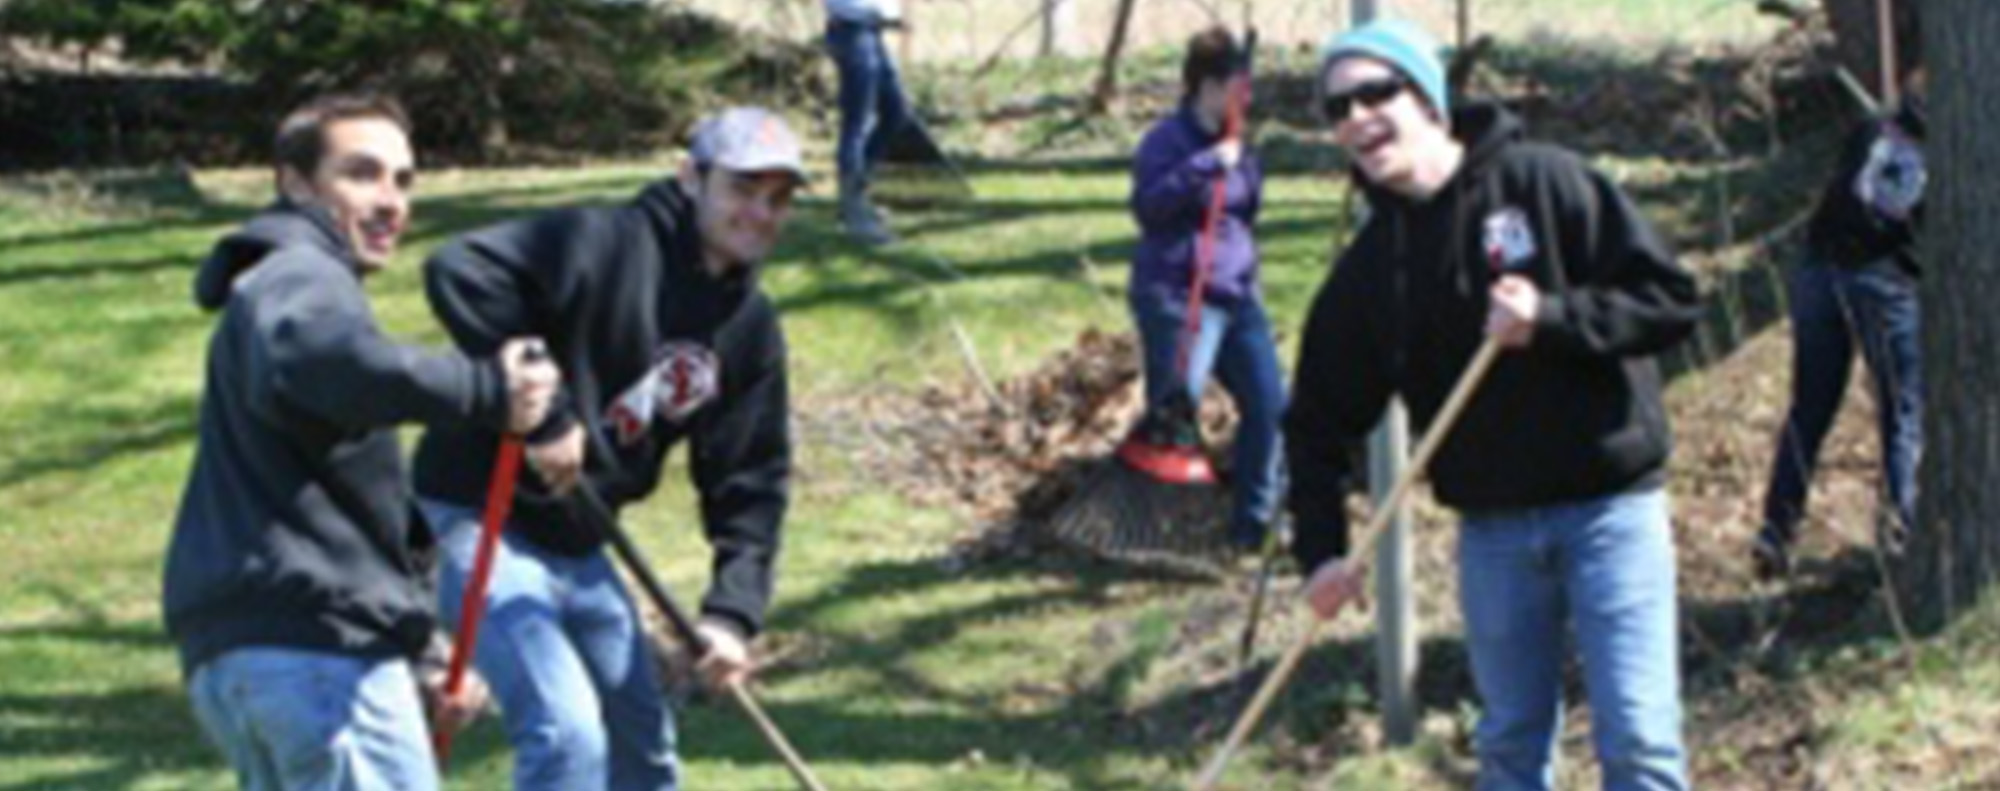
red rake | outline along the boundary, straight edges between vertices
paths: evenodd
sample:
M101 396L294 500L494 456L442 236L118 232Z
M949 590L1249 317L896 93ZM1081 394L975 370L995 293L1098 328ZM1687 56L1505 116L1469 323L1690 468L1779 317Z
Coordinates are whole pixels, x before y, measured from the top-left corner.
M501 439L491 479L480 539L475 556L472 575L462 596L460 626L455 635L444 688L444 698L448 702L461 693L485 609L486 597L499 540L511 507L523 454L521 438L509 435ZM433 735L435 757L442 768L449 760L453 734L450 728L437 727Z

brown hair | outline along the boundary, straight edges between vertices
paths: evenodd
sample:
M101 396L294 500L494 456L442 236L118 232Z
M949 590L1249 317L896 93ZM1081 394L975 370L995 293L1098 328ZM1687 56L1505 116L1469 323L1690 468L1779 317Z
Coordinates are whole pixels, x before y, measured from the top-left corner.
M1182 66L1182 76L1185 95L1191 96L1197 92L1204 81L1215 80L1225 81L1233 75L1241 61L1242 54L1235 39L1225 27L1215 26L1199 32L1189 39L1186 53Z
M289 167L308 177L315 171L325 153L325 127L339 121L358 119L382 119L393 124L407 135L413 130L410 120L402 105L391 96L372 93L332 93L315 97L287 114L280 124L274 141L273 164L280 169Z

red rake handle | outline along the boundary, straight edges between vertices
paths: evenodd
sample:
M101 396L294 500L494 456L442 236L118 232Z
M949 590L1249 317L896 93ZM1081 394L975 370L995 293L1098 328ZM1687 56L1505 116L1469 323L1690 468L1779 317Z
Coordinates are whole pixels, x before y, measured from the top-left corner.
M449 701L461 693L485 609L489 584L501 534L510 510L523 454L523 443L518 437L506 436L501 439L490 484L481 533L471 577L462 597L460 626L455 635L444 688L445 699ZM448 761L453 735L451 729L439 727L433 735L436 757L441 767Z
M1176 350L1175 373L1186 387L1192 348L1199 334L1205 287L1214 261L1216 240L1222 217L1226 211L1229 171L1225 168L1213 179L1209 203L1199 238L1182 334ZM1221 141L1239 139L1250 88L1250 77L1244 74L1231 79L1223 124Z

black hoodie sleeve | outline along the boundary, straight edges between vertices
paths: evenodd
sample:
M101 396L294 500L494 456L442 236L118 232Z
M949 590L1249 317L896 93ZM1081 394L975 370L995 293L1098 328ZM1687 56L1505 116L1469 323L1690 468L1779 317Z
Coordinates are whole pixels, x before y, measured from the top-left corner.
M1567 154L1543 159L1540 188L1544 204L1554 211L1557 236L1563 246L1566 287L1543 293L1536 316L1535 344L1564 353L1600 357L1627 357L1654 354L1682 340L1692 329L1700 314L1699 290L1696 281L1622 191L1601 174Z
M756 313L746 329L753 334L740 357L747 367L738 378L725 369L724 395L691 435L691 473L699 494L704 527L714 551L711 586L702 604L703 614L727 619L752 637L761 630L773 585L773 567L780 544L780 530L788 503L791 451L785 341L773 307L761 293L745 308Z
M452 352L436 352L390 342L380 331L357 278L335 262L314 259L314 254L300 249L276 254L260 266L253 331L258 368L249 374L268 384L267 395L348 430L370 429L408 422L439 423L471 420L488 426L504 426L508 409L504 378L495 360L474 361Z
M1347 448L1377 424L1395 390L1389 359L1395 338L1376 324L1369 301L1386 299L1390 293L1372 280L1371 263L1359 259L1367 248L1358 241L1335 269L1310 308L1295 375L1294 389L1284 422L1285 448L1290 475L1289 505L1295 520L1292 552L1307 576L1326 560L1346 555L1349 541L1345 502L1353 472Z
M591 259L588 254L565 248L565 244L597 244L610 236L577 225L597 220L598 215L576 211L545 214L460 237L440 247L426 262L424 272L427 295L434 312L461 350L473 355L492 355L512 337L545 337L560 361L563 353L550 325L563 289L561 278L576 274L564 271L566 262ZM558 438L576 424L576 411L567 387L557 392L544 422L528 435L531 442Z

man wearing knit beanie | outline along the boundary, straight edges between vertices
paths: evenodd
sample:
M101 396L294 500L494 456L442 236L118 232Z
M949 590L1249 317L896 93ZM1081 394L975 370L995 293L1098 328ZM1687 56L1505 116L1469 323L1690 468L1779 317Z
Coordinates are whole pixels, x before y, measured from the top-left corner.
M1619 188L1567 150L1523 140L1521 122L1496 104L1451 101L1432 37L1407 22L1381 22L1343 33L1326 46L1317 80L1321 107L1373 210L1314 301L1305 331L1285 425L1295 529L1294 553L1310 575L1305 595L1320 617L1332 617L1361 591L1366 558L1350 557L1343 499L1352 473L1345 448L1375 426L1391 397L1405 400L1417 425L1432 425L1455 382L1481 346L1496 341L1502 350L1427 469L1437 499L1460 512L1459 583L1470 665L1484 708L1475 738L1481 790L1549 789L1561 714L1566 642L1573 640L1582 660L1596 748L1607 790L1683 791L1687 786L1681 722L1676 573L1664 481L1670 442L1654 355L1686 337L1700 314L1695 283Z
M1332 39L1321 49L1322 72L1339 59L1358 56L1375 59L1395 68L1417 87L1423 98L1440 118L1447 117L1449 110L1444 66L1439 56L1442 47L1428 32L1414 24L1400 19L1388 19L1359 27ZM1316 87L1324 93L1325 85L1323 81Z

